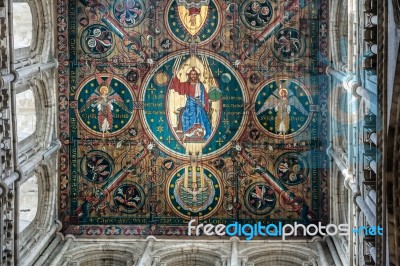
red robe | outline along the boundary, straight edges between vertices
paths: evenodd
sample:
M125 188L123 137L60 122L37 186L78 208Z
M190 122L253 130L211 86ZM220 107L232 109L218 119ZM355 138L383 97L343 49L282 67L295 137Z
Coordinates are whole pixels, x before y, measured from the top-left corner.
M195 98L195 96L196 84L193 84L188 81L184 82L180 82L178 78L177 77L173 77L170 84L170 89L172 89L177 92L178 92L179 95L187 95L193 98ZM207 113L209 112L209 98L207 93L205 90L204 95L205 100L204 104L204 108Z

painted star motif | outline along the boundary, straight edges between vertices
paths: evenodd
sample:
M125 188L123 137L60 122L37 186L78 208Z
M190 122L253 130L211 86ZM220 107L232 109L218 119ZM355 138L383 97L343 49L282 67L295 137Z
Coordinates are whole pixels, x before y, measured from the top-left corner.
M157 129L158 132L160 133L164 131L163 126L158 126Z

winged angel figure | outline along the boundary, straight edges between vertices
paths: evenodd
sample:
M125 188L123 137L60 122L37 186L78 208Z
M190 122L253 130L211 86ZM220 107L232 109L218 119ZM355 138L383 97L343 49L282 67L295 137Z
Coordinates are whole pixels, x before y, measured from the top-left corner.
M80 112L84 112L86 110L90 107L97 108L98 112L98 118L99 128L103 135L103 139L105 133L109 132L110 129L112 129L113 121L113 112L112 112L114 108L113 104L115 104L127 112L132 113L125 104L121 96L116 93L110 86L110 84L113 78L113 74L104 81L98 74L94 74L96 75L96 79L99 85L93 93L87 100L86 104L80 109Z
M299 100L288 87L291 82L286 80L285 85L285 89L282 85L282 82L279 82L279 88L274 91L266 100L263 105L257 113L258 115L269 109L274 109L276 113L275 122L275 130L279 135L283 135L287 134L290 128L290 119L291 105L303 114L307 116L308 112L300 102Z

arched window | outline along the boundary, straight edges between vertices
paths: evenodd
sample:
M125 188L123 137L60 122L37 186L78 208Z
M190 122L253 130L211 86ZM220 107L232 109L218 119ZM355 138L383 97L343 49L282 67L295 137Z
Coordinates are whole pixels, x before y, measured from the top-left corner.
M30 89L17 94L16 97L16 101L17 123L17 128L18 142L28 137L35 132L36 128L36 115L35 100L34 95L32 90Z
M28 3L22 2L18 3L13 3L13 19L14 41L14 49L18 49L28 47L31 45L33 28L32 13L31 9Z
M119 261L111 258L104 258L100 259L94 259L90 261L87 261L79 264L82 266L123 266L127 265L125 261Z
M33 221L35 217L37 212L38 200L38 186L37 177L34 175L30 178L20 186L19 203L20 215L19 226L19 230L22 231Z
M341 61L345 64L347 64L347 58L348 32L348 1L341 1L341 9L340 7L338 11L339 15L338 17L339 23L339 39L340 53L340 57Z

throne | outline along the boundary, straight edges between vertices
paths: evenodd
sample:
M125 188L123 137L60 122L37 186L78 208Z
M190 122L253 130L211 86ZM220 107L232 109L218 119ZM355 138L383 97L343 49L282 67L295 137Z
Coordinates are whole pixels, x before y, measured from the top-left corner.
M182 116L185 109L185 107L179 107L178 109L174 111L174 112L177 117L177 125L174 129L178 137L182 142L189 143L203 143L205 142L204 137L204 133L199 124L195 124L189 131L194 131L188 134L191 136L185 136L182 126ZM211 124L212 118L212 114L215 110L211 107L208 113L207 111L207 116ZM211 105L211 100L210 103Z

